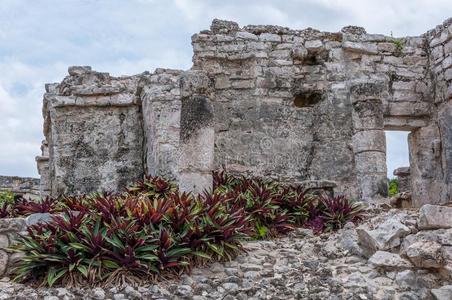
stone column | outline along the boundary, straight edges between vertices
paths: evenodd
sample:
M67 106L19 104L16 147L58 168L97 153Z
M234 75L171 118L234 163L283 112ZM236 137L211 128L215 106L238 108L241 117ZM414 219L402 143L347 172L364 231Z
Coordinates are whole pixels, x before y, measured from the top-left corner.
M180 132L180 124L181 102L179 82L179 76L183 72L179 70L161 69L157 69L154 73L149 76L143 78L139 85L142 85L140 96L142 103L144 131L145 137L146 173L153 176L158 175L173 180L178 180L178 152Z
M407 192L411 192L411 188L410 171L410 167L400 167L396 169L395 169L393 173L393 175L397 176L398 184L398 189L400 193Z
M447 194L447 187L443 181L443 167L441 163L441 154L442 144L438 126L435 123L427 127L423 127L410 133L408 139L410 154L410 165L412 196L412 202L414 207L420 207L424 204L441 204L449 201Z
M180 80L182 101L181 114L180 138L179 181L180 190L194 193L198 193L212 188L212 172L214 164L214 138L213 107L210 100L211 80L201 71L187 71L182 75Z
M360 198L365 201L369 201L374 199L379 196L387 197L388 193L388 187L386 169L386 143L385 139L383 115L383 105L381 99L381 95L384 89L384 83L377 81L373 82L369 81L362 81L350 83L350 95L353 108L352 114L354 133L352 138L356 169L358 187Z
M43 197L49 196L51 191L50 187L51 185L50 181L49 166L49 157L48 144L46 140L42 140L41 151L41 156L37 156L36 159L38 173L40 176L40 189L39 187L40 196Z

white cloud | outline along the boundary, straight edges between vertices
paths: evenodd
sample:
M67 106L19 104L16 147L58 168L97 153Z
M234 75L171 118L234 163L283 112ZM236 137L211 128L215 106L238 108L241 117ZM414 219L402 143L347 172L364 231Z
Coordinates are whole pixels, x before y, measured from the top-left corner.
M160 67L186 69L190 67L192 54L190 40L192 34L204 29L208 29L213 18L218 18L234 20L242 26L250 24L275 24L299 29L310 27L336 32L342 27L350 24L364 26L368 32L389 34L392 30L396 36L420 34L442 22L450 11L450 0L431 1L423 0L395 1L391 0L370 1L354 0L246 0L215 1L211 0L178 0L168 1L146 0L101 0L97 1L83 0L41 0L37 1L17 0L2 0L0 7L0 118L0 174L37 176L33 157L39 154L39 146L42 138L41 101L45 83L60 81L66 75L67 65L92 65L94 69L109 72L114 75L134 74Z

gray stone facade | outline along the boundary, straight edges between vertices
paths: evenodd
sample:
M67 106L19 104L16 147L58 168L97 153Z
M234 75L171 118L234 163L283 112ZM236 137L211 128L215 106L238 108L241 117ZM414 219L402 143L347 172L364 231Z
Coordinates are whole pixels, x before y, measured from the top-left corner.
M349 26L336 33L322 32L313 29L295 30L277 26L247 26L240 28L235 22L214 20L210 28L192 36L193 66L189 71L158 69L154 72L119 78L93 71L88 67L70 67L68 76L59 84L48 85L44 100L44 131L43 154L38 159L42 191L55 196L62 193L83 193L98 190L117 190L146 173L164 175L178 180L183 190L200 191L211 186L210 172L216 168L235 173L272 177L284 181L321 185L322 181L338 192L367 200L387 194L385 130L409 130L411 181L414 205L449 202L452 191L452 18L425 34L417 37L396 38L366 33L364 28Z

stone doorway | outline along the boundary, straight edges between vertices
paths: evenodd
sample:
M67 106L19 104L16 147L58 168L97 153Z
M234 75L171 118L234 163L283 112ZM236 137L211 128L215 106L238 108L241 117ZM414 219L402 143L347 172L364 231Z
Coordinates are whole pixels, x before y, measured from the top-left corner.
M410 169L410 160L408 140L409 131L390 131L385 131L386 143L386 162L388 182L388 196L391 197L398 193L404 193L403 197L407 198L409 197L408 193L411 192ZM408 202L408 198L403 202Z

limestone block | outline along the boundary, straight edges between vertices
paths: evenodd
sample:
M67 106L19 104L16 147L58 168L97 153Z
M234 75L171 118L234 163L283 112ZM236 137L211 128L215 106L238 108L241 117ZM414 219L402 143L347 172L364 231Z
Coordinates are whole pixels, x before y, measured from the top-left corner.
M231 87L231 83L229 77L223 76L217 76L219 77L215 78L215 89L219 89L218 90L222 89L226 89Z
M452 68L448 69L445 71L445 77L446 81L451 81L452 79Z
M443 206L426 204L427 205L423 205L419 211L419 223L418 225L420 229L431 229L448 228L452 228L452 207Z
M4 218L0 219L0 233L20 232L25 230L26 226L26 223L24 218Z
M8 255L4 250L0 250L0 276L3 276L7 270L8 264Z
M444 47L444 52L447 53L452 53L452 39L446 43Z
M402 258L397 254L389 252L383 251L377 251L376 253L372 255L369 259L369 263L377 267L388 269L402 269L411 268L413 267L411 263L407 260Z
M422 95L415 92L414 93L414 88L412 91L394 90L392 94L392 99L390 99L390 101L399 102L411 102L422 101Z
M410 166L413 206L420 207L424 204L428 203L433 204L441 204L449 201L447 193L447 184L443 181L444 167L442 160L442 156L441 149L444 149L444 145L441 145L439 127L433 124L418 129L409 134L408 138L410 151ZM448 141L443 139L443 142Z
M343 49L352 52L363 54L372 54L370 55L378 54L378 49L376 44L370 43L363 43L347 41L343 41L342 46Z
M25 219L26 225L29 226L34 225L40 223L47 223L52 220L52 215L49 213L35 213L33 214L32 214Z
M290 57L291 51L289 50L275 50L271 52L270 53L270 57L273 58L283 60L288 60Z
M238 31L235 36L240 39L251 40L256 41L258 40L258 36L249 32L242 31Z
M433 47L431 51L431 56L433 59L435 61L444 57L444 49L442 45L438 45L434 47Z
M196 193L203 191L204 189L209 190L212 188L212 180L211 173L213 170L215 135L213 121L213 107L209 99L204 96L197 96L193 97L182 99L180 142L179 173L180 173L179 184L181 190Z
M396 51L396 45L393 43L389 42L386 42L382 43L378 43L377 46L377 50L380 51L384 52L388 52L392 53Z
M380 250L384 251L388 250L388 251L401 245L401 239L408 235L411 232L409 228L401 222L403 215L393 217L389 219L378 225L375 229L371 230L368 229L363 226L357 227L358 242L364 252L368 256L373 255L376 251Z
M378 130L382 130L384 126L384 120L382 112L384 110L380 101L361 101L353 104L352 117L354 131Z
M450 53L442 62L442 68L445 70L452 67L452 53Z
M367 151L373 151L386 152L386 141L385 134L383 130L368 130L366 131L359 131L354 134L352 138L353 145L353 149L354 153L357 153Z
M214 19L212 22L210 29L215 34L225 34L238 31L239 27L237 23L235 22L224 20Z
M212 148L214 143L214 128L210 126L208 127L198 129L190 135L190 140L184 138L181 142L180 169L181 172L198 171L202 173L210 173L213 169L212 163L213 161L213 152ZM185 130L181 133L184 134Z
M393 172L394 175L397 176L399 193L402 193L411 192L411 187L410 168L408 167L402 167L395 169Z
M452 298L452 285L446 285L439 288L432 289L431 292L435 300L451 300Z
M295 59L300 60L304 60L308 55L308 51L305 46L302 45L304 44L294 44L292 50L292 58Z
M407 248L405 250L405 255L416 267L427 268L440 268L445 265L445 261L442 254L442 245L436 242L429 241L425 242L417 242L412 244Z
M447 185L449 189L448 191L448 196L445 196L445 201L447 198L452 199L452 103L450 100L449 102L442 104L438 112L439 126L440 134L442 143L441 144L441 156L443 172L444 176L443 181L445 185L445 191ZM452 82L449 86L450 86L452 90Z
M431 104L426 102L412 101L416 99L410 99L410 101L402 102L389 102L385 109L385 115L390 116L399 116L414 117L418 117L429 116L431 112Z
M415 130L419 128L428 126L428 119L426 118L400 117L393 117L385 116L384 119L384 129L387 130L411 131Z
M356 171L359 175L363 174L386 173L386 154L384 150L384 152L374 151L366 151L364 152L360 152L355 154Z
M350 92L354 102L358 100L373 99L378 99L383 93L387 88L384 82L380 81L366 81L364 82L358 81L350 83Z
M52 195L56 196L61 194L90 193L96 191L120 191L133 181L143 176L143 136L141 118L136 117L141 115L139 107L135 106L117 107L100 107L94 106L82 108L70 106L56 109L52 121L52 141L53 155L50 159L51 173L54 177L52 181Z
M312 53L316 53L320 51L324 46L322 41L320 40L307 40L306 42L305 40L304 46L307 50L308 52Z
M146 146L146 165L148 174L163 176L167 178L176 179L178 175L178 151L180 135L180 124L181 102L180 97L164 91L178 87L178 75L172 75L167 79L171 80L165 85L161 82L153 85L144 87L141 96L142 101L143 121ZM155 87L161 87L162 89L155 93ZM168 87L163 89L164 85Z
M281 42L281 36L276 34L268 33L263 33L259 35L259 39L260 41L269 42Z
M68 69L68 71L69 75L74 76L79 76L84 74L87 73L91 72L92 70L90 66L70 66Z
M180 81L181 97L188 97L194 95L200 94L204 94L208 93L209 88L211 87L212 83L206 73L202 71L195 70L193 71L188 71L183 73L180 77Z
M0 249L4 249L8 247L9 246L9 242L8 235L6 234L1 234L0 237Z
M15 253L11 253L9 256L6 273L8 274L9 273L24 259L25 255L23 252L17 252Z
M343 27L341 30L341 32L348 34L360 36L366 35L366 31L365 28L359 26L355 26L350 25Z
M235 80L233 81L232 82L232 87L238 89L247 89L254 88L255 86L255 81L253 80Z

